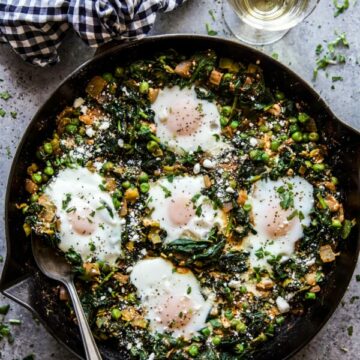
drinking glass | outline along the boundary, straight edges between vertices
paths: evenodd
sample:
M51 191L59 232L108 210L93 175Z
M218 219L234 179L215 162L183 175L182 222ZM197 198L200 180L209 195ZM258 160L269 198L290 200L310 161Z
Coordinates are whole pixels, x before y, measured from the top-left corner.
M310 14L318 4L319 0L223 0L223 15L226 23L231 32L240 40L246 43L254 45L264 45L274 43L280 39L292 28L298 24Z

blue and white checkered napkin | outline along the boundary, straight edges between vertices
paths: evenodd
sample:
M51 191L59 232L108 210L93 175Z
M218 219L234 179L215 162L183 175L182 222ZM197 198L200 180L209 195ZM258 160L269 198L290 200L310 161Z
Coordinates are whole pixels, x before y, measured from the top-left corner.
M68 29L72 28L86 44L92 47L96 47L113 39L134 39L142 37L149 32L155 20L157 12L171 11L187 0L0 0L0 42L6 42L26 61L36 65L43 66L57 63L59 59L57 50Z

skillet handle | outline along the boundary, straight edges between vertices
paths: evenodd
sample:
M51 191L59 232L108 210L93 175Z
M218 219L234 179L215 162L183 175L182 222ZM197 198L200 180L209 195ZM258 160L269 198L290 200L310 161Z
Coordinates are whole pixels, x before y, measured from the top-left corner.
M64 282L64 284L67 288L72 301L73 305L77 318L82 339L87 360L101 360L102 358L99 351L91 331L89 324L87 320L84 312L73 281Z

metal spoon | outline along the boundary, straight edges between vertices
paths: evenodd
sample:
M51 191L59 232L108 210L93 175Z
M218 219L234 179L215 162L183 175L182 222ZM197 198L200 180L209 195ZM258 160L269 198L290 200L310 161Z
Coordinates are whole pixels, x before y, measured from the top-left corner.
M88 322L86 318L79 298L73 281L73 276L70 264L66 261L65 257L60 255L52 248L46 246L38 237L32 236L32 251L37 265L42 272L47 276L62 283L67 289L73 304L74 309L76 314L85 351L87 360L101 360L101 356L91 332Z

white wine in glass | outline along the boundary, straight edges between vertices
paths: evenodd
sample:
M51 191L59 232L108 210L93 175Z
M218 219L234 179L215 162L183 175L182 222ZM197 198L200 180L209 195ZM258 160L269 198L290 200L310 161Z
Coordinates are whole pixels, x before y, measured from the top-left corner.
M288 30L295 26L307 17L313 10L320 0L223 0L223 13L226 23L233 34L242 41L255 45L263 45L272 43L282 38Z

